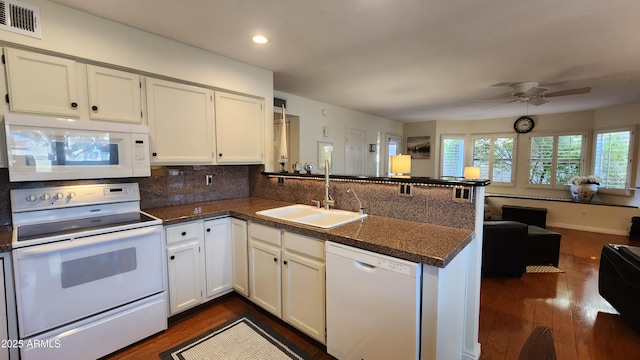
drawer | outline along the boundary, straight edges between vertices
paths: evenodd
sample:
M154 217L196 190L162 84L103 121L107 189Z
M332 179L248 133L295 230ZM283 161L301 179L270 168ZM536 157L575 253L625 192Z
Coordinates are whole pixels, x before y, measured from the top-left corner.
M201 221L191 222L183 224L170 226L165 228L166 234L166 241L167 245L178 243L184 241L198 239L203 236L203 225Z
M325 256L325 241L289 232L284 232L284 246L287 251L296 252L308 256L314 257L318 259L324 260Z
M249 223L249 237L250 239L262 241L280 247L281 245L281 230L267 226L262 225L253 223Z

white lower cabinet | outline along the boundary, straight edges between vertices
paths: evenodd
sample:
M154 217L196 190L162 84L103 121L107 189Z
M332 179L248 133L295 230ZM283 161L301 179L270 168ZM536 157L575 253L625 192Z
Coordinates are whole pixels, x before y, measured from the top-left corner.
M232 270L232 260L233 262L231 231L231 222L230 218L221 218L219 219L208 220L204 222L205 234L204 232L205 262L206 292L207 299L214 298L232 291L233 287Z
M282 279L283 315L284 320L323 344L325 343L325 280L324 241L284 231L284 249Z
M204 272L203 268L205 259L203 250L204 244L202 220L178 225L166 227L166 236L167 250L170 314L173 315L202 303L203 298L204 280Z
M252 301L323 344L325 343L325 280L324 241L288 232L262 225L249 223L249 273Z
M250 289L249 290L248 267L248 244L247 221L239 219L233 218L231 220L231 230L232 252L233 259L232 266L232 281L234 290L238 293L246 297L249 297Z
M250 300L278 317L282 317L281 306L281 230L253 223L249 223L249 242L248 240L249 258Z
M231 218L226 217L214 219L194 221L165 227L166 240L170 315L173 315L220 296L233 291L233 280L232 276L233 262Z

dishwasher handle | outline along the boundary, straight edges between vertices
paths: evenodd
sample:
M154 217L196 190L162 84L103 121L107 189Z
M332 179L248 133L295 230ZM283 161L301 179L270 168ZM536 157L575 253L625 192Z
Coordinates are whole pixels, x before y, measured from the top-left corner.
M370 272L375 272L377 268L377 266L372 265L362 262L363 261L354 260L355 267L363 271Z

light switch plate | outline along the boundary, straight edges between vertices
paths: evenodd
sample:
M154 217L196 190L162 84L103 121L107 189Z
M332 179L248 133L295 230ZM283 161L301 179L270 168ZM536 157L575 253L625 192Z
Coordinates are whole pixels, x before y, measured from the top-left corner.
M398 196L407 197L412 197L413 195L413 188L412 184L400 184L398 190Z
M473 203L473 187L467 186L454 186L453 189L452 200L455 202Z

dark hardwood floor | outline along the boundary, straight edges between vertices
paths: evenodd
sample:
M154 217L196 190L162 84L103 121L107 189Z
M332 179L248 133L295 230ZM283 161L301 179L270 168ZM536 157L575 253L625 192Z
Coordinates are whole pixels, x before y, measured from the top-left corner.
M614 308L598 294L598 277L600 254L603 245L610 243L640 245L637 241L630 243L627 237L555 228L551 230L562 233L559 267L566 273L554 274L525 274L519 279L486 278L482 279L479 340L481 344L482 360L517 359L520 350L530 332L539 324L551 328L558 359L600 360L617 359L640 359L640 334L623 321Z
M298 347L316 359L328 360L335 359L325 352L326 348L319 343L266 312L239 295L232 293L214 301L196 312L191 312L186 316L179 315L180 319L171 319L168 330L158 334L104 358L101 360L127 360L158 359L160 353L224 323L229 320L248 312L276 331Z
M518 354L527 337L535 326L544 325L551 328L558 359L600 360L617 359L640 359L640 334L631 328L599 294L597 281L601 247L607 243L630 244L625 236L608 235L556 228L562 235L559 267L566 272L558 274L524 274L520 279L498 278L486 278L482 280L479 339L482 349L481 360L509 360L518 358ZM317 359L334 359L323 351L322 346L266 313L238 295L232 294L196 313L171 323L169 329L146 340L106 357L106 359L157 359L159 353L225 322L245 312L251 313Z

